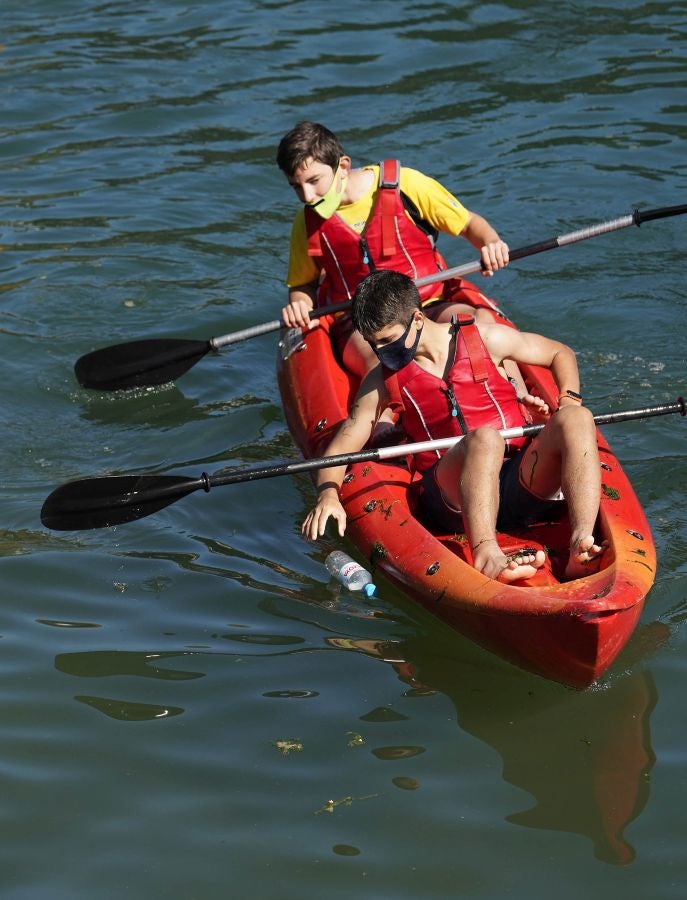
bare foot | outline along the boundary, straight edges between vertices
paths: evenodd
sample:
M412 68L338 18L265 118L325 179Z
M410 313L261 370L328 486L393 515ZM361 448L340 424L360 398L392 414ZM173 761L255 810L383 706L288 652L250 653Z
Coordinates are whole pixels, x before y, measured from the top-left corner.
M571 549L570 557L565 572L565 577L569 580L586 576L597 570L597 565L600 557L608 545L606 541L599 545L595 542L593 535L587 535L575 543Z
M544 565L545 559L545 553L541 550L536 551L529 548L524 548L520 551L507 555L503 552L495 540L485 542L478 548L473 560L473 564L476 569L488 577L509 583L533 577L538 569Z

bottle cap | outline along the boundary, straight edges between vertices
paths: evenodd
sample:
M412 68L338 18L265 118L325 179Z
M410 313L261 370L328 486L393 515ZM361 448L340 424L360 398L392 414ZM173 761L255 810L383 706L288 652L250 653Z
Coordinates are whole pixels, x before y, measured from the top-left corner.
M376 590L376 586L372 583L367 583L363 589L366 597L370 597L374 595Z

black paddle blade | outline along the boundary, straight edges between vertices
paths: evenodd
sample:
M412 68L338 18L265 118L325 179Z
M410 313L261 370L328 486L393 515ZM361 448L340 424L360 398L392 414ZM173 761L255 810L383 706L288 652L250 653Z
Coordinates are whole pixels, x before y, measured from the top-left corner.
M41 510L41 521L46 527L56 530L83 530L121 524L145 517L199 489L209 490L207 475L197 479L180 476L133 475L129 476L111 476L78 480L63 485L54 490L46 499Z
M102 348L91 352L78 359L74 367L76 378L83 387L105 390L114 390L159 385L175 381L211 350L211 342L180 339L152 339L131 342Z

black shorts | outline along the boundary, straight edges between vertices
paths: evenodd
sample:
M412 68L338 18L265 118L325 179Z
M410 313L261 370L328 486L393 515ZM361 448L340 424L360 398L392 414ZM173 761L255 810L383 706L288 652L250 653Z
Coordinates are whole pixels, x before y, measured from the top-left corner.
M557 521L565 509L565 502L561 499L540 499L524 487L519 478L519 469L523 451L505 460L499 473L499 510L496 526L498 531L507 531L528 526L541 521ZM464 527L461 513L445 500L436 481L436 464L424 473L419 484L419 510L422 516L431 526L447 532L464 532Z

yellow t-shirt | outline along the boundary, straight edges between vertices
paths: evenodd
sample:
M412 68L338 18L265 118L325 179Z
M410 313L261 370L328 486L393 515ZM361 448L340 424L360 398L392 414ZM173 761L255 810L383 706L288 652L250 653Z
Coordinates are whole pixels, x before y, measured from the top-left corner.
M400 189L416 206L422 218L439 231L456 236L462 232L468 222L469 212L456 198L437 181L412 168L400 167ZM315 259L308 255L304 210L300 207L292 226L287 286L296 287L314 282L319 278L320 270ZM361 233L371 213L378 192L379 165L364 166L374 172L374 187L365 195L353 203L340 206L336 213L354 230Z

